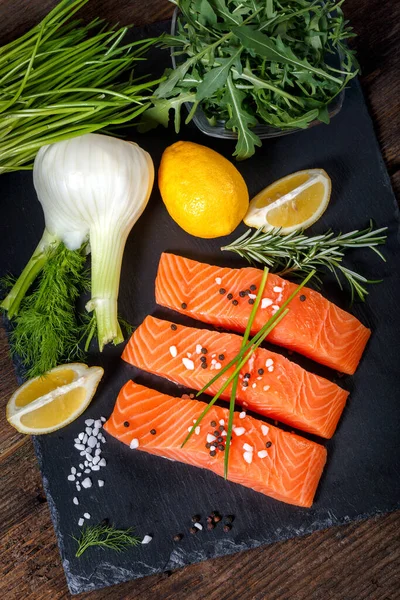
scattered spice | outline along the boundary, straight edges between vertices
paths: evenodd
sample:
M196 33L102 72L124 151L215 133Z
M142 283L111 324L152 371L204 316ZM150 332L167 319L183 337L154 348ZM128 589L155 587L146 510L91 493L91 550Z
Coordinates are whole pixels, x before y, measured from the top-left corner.
M192 522L195 523L196 523L200 522L201 519L200 515L196 514L191 517Z
M181 308L185 310L186 308L187 310L187 304L186 303L182 303L181 306Z
M201 367L201 368L205 369L207 368L207 364L206 362L202 362Z
M216 427L217 424L216 421L215 422L214 420L210 422L210 424L212 427Z
M264 374L264 370L265 369L262 368L258 369L258 373L259 375L263 375Z
M214 524L211 519L207 524L207 529L209 530L213 530L215 528L215 524Z
M215 450L211 450L210 452L210 456L213 457L217 456L216 455L216 451Z
M171 330L176 331L177 329L177 325L175 324L171 324Z
M224 288L220 288L219 291L220 294L223 295L227 292L226 291Z
M272 442L270 441L269 440L266 444L266 447L269 448L272 446Z
M226 518L226 523L228 524L232 524L235 518L234 515L227 515Z
M173 536L173 540L176 542L178 542L182 540L183 538L183 534L179 533Z
M208 351L207 350L204 346L202 349L201 347L201 353L203 354L207 354Z
M248 300L248 304L253 305L255 302L255 300L251 298Z
M231 294L230 292L227 296L228 301L229 300L232 300L233 296L232 292Z
M225 355L224 354L220 354L219 356L218 354L218 358L221 362L222 361L225 359Z
M223 530L225 533L229 533L231 531L232 527L232 525L227 523L226 523L223 528Z
M156 430L155 429L151 429L150 432L151 435L156 435Z
M255 291L257 288L258 287L254 284L252 284L251 286L250 284L250 289L251 291Z
M244 297L246 296L246 292L244 291L240 291L239 294L240 297Z
M197 528L193 526L193 528L192 526L189 530L189 532L192 534L196 534L198 530Z
M304 295L300 295L299 299L300 299L301 302L304 302L306 300L306 296Z
M123 425L124 425L124 427L128 428L130 425L131 424L127 421L125 421Z
M238 305L238 300L234 299L232 302L233 305L236 306Z

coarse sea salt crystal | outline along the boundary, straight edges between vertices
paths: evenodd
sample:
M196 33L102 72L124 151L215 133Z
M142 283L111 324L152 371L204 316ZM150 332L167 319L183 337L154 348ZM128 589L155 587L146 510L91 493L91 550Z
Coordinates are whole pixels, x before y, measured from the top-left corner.
M255 383L253 383L252 386L253 389L257 387L257 384Z
M88 488L92 487L92 482L90 478L88 477L81 481L83 482L81 484L83 488Z
M212 434L208 433L206 439L207 443L210 443L214 442L217 438Z
M271 388L270 387L269 385L265 385L263 388L264 391L267 391Z
M79 467L82 471L84 469L84 465L81 463L79 463Z
M130 447L131 449L135 449L139 447L139 440L137 438L133 438L130 443Z
M217 277L216 276L215 281L217 285L221 285L222 281L223 280L219 277Z
M99 487L103 487L104 485L104 481L102 480L98 480L98 485Z
M81 490L81 486L79 482L76 482L76 487L77 491L80 491Z
M79 501L78 497L75 496L73 499L73 503L76 505L79 505Z
M96 471L100 470L100 466L98 465L93 465L92 467L92 471Z
M261 303L261 309L264 309L268 307L273 304L273 300L269 298L262 298Z
M86 444L88 437L89 436L85 433L83 437L82 442L84 444Z
M78 438L80 440L82 440L84 436L84 432L80 432L82 433L79 433Z
M91 448L95 448L97 441L95 437L94 436L90 436L87 443L90 449Z
M216 359L215 358L211 360L211 364L214 365L217 363Z
M221 436L227 436L227 432L224 430L221 434Z
M95 427L97 427L99 430L102 426L102 422L101 419L96 419L94 423Z
M189 358L190 359L192 355L189 351L187 354L188 359Z
M90 473L90 469L88 468L87 467L84 471L85 475L86 474Z
M257 295L256 297L256 294L249 293L248 296L248 297L252 299L256 299Z
M274 361L272 360L274 359L268 358L265 363L265 366L268 367L272 366Z
M76 443L75 442L74 446L77 450L81 450L79 451L85 450L85 446L84 444Z
M101 454L101 450L100 448L96 448L95 453L96 456L99 456Z
M170 346L169 349L169 351L172 357L175 358L177 355L177 350L176 346Z
M224 419L220 419L219 422L220 425L225 425L225 423Z
M262 450L257 453L259 458L263 459L264 458L268 456L268 454L267 450Z
M267 436L269 432L269 427L267 425L263 424L262 423L261 428L262 434L265 436Z
M99 433L100 430L98 430L100 429L96 427L93 429L92 436L97 437Z
M277 305L273 305L272 308L272 313L274 314L278 311L280 307Z
M95 465L100 461L100 457L99 456L95 456L93 459L93 464Z
M195 430L195 434L198 435L200 434L200 426L196 426Z
M85 512L83 516L84 516L85 519L90 519L91 517L90 513L86 512Z
M200 523L196 522L195 524L194 522L194 527L198 528L196 529L202 530L203 528L203 527Z
M275 293L279 293L283 291L283 288L278 286L275 286L273 289L273 290Z
M71 468L71 472L72 474L76 474L76 468L72 466Z
M89 419L85 420L85 425L89 427L94 423L94 419Z
M253 453L247 451L243 453L243 457L246 463L247 462L249 464L253 463L252 462L253 457Z
M217 370L221 369L221 363L217 362L215 364L215 369Z
M194 362L191 360L187 358L183 358L182 361L182 362L186 368L186 369L190 370L194 370Z
M106 418L103 416L100 417L101 422L104 422L102 423L106 422Z
M235 427L234 426L233 431L236 434L234 435L240 436L244 434L245 432L245 428L243 427Z
M199 344L197 344L196 347L196 353L199 354L201 353L202 346Z
M79 527L83 526L84 522L84 519L82 518L81 517L78 521L78 525Z
M253 447L250 445L246 443L243 444L243 448L245 451L252 452L253 452Z
M72 475L68 475L67 479L70 481L75 481L75 475L71 474Z
M239 414L239 417L240 419L244 419L246 417L246 413L247 412L243 411Z
M194 428L192 427L194 426L189 426L188 429L189 434L192 430Z
M268 371L271 372L275 371L274 370L274 368L275 367L272 366L268 367Z
M92 431L93 431L92 427L87 427L86 426L85 431L88 436L92 435Z
M153 538L151 537L153 536L145 535L141 543L141 544L145 545L151 542Z
M77 474L77 477L81 477L82 475L81 471L80 473L79 471Z

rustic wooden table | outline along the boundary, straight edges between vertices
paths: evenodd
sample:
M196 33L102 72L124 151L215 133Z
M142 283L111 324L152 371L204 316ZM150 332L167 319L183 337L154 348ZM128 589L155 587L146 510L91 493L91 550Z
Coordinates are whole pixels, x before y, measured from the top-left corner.
M333 528L302 538L191 566L170 574L158 575L81 596L92 600L99 599L208 600L330 600L394 600L400 598L400 512L341 527ZM0 454L1 476L1 566L0 570L2 597L6 600L58 600L70 597L65 581L54 534L30 438L21 436L7 425L4 416L5 404L17 385L4 331L0 329ZM346 0L345 11L359 37L355 43L363 72L361 79L386 163L396 192L400 196L398 99L400 95L397 73L400 53L395 39L399 37L400 3L392 0ZM82 12L86 18L96 15L114 22L142 24L168 18L174 7L166 0L146 0L145 4L139 0L91 0ZM0 44L11 40L37 22L56 4L56 0L0 0Z

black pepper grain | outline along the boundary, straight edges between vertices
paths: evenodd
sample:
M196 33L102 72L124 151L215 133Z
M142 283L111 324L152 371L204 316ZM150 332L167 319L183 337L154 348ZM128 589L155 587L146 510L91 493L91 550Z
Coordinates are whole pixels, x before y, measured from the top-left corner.
M173 536L173 540L177 542L181 541L183 538L183 534L179 533L180 534L176 534Z
M217 451L214 450L210 451L210 455L211 457L215 457L216 456L216 452Z
M200 515L196 515L198 514L194 515L193 515L191 519L193 523L196 523L200 522L201 518Z
M229 533L231 531L232 527L232 525L227 523L226 523L223 528L223 530L225 533Z
M171 324L171 330L176 331L177 329L177 325L175 324Z
M272 442L268 441L266 444L266 447L269 448L272 446Z
M214 420L210 422L210 424L212 427L216 427L217 424L215 420Z
M218 429L222 432L222 430L223 432L225 428L224 425L221 424Z
M228 300L232 300L233 296L233 294L229 293L227 296L227 298Z
M125 428L129 427L130 423L127 421L124 422L124 427L127 427Z
M185 310L186 308L187 310L187 304L186 303L182 303L181 306L181 308Z
M264 370L265 369L262 368L258 369L258 373L259 375L263 375L264 374Z
M220 444L217 446L220 451L224 451L225 450L225 446L222 444Z
M203 354L207 354L207 349L203 347L202 349L201 347L201 353Z
M219 356L218 354L218 358L221 362L222 361L225 359L225 355L224 354L220 354Z
M208 450L211 446L211 443L207 442L205 445L205 446Z
M156 435L156 429L151 429L150 432L150 434L155 435Z
M220 294L223 295L227 292L226 291L224 288L220 288L219 291Z
M217 438L217 442L219 443L222 443L224 441L222 436L220 436Z
M213 435L216 437L220 436L219 435L219 431L217 430L213 432Z
M201 362L206 362L207 360L206 356L201 356L200 359Z
M215 524L210 520L207 524L207 529L209 530L213 530L215 528Z
M205 369L207 368L207 364L206 362L202 362L201 367L201 368Z
M252 291L255 291L257 288L258 287L254 284L253 283L250 287L251 292Z
M244 386L242 387L248 387L248 381L246 380L244 380L242 385Z
M253 300L255 299L250 298L248 301L249 304L252 305L253 305L255 301Z
M234 299L232 302L233 305L236 306L238 305L238 300Z
M244 378L249 379L250 379L251 376L250 373L246 372L248 373L245 373Z
M240 297L244 297L246 296L246 292L244 291L240 291L239 294Z
M192 526L189 530L190 533L194 535L197 533L198 529L199 528L193 527Z
M222 518L220 514L216 512L215 511L213 519L214 519L215 524L216 523L220 522Z
M300 298L299 298L301 302L304 302L306 300L306 296L304 295L300 295Z

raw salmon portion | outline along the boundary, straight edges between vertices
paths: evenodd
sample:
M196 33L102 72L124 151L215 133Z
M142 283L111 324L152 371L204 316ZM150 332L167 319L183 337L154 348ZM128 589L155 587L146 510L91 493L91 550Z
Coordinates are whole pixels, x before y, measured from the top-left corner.
M120 391L113 413L104 426L107 432L132 448L210 470L219 475L223 475L224 450L213 434L214 430L228 422L228 410L217 406L213 407L203 420L185 446L181 448L188 431L205 407L205 402L171 397L129 381ZM326 461L326 450L323 446L265 424L249 416L242 418L235 412L233 433L230 449L228 479L284 502L305 507L311 506L318 483ZM217 444L207 448L208 440Z
M292 426L329 439L334 432L349 393L325 379L310 373L280 355L259 347L242 370L236 398L238 403L264 416L279 420ZM238 354L242 339L237 335L186 327L148 316L132 335L122 355L123 359L135 366L193 389L199 390L228 362ZM208 388L207 393L214 395L233 371L233 366ZM229 399L231 386L229 386L222 398Z
M161 257L156 282L156 299L157 303L199 320L235 331L243 332L246 327L252 307L248 300L254 300L262 277L262 271L251 267L239 269L223 268L202 263L164 252ZM339 308L324 298L320 293L305 287L290 304L290 312L273 330L268 337L269 341L300 353L320 363L347 374L353 374L357 367L371 332L353 316ZM257 333L289 295L296 289L297 285L270 273L263 294L263 299L254 321L252 333Z

